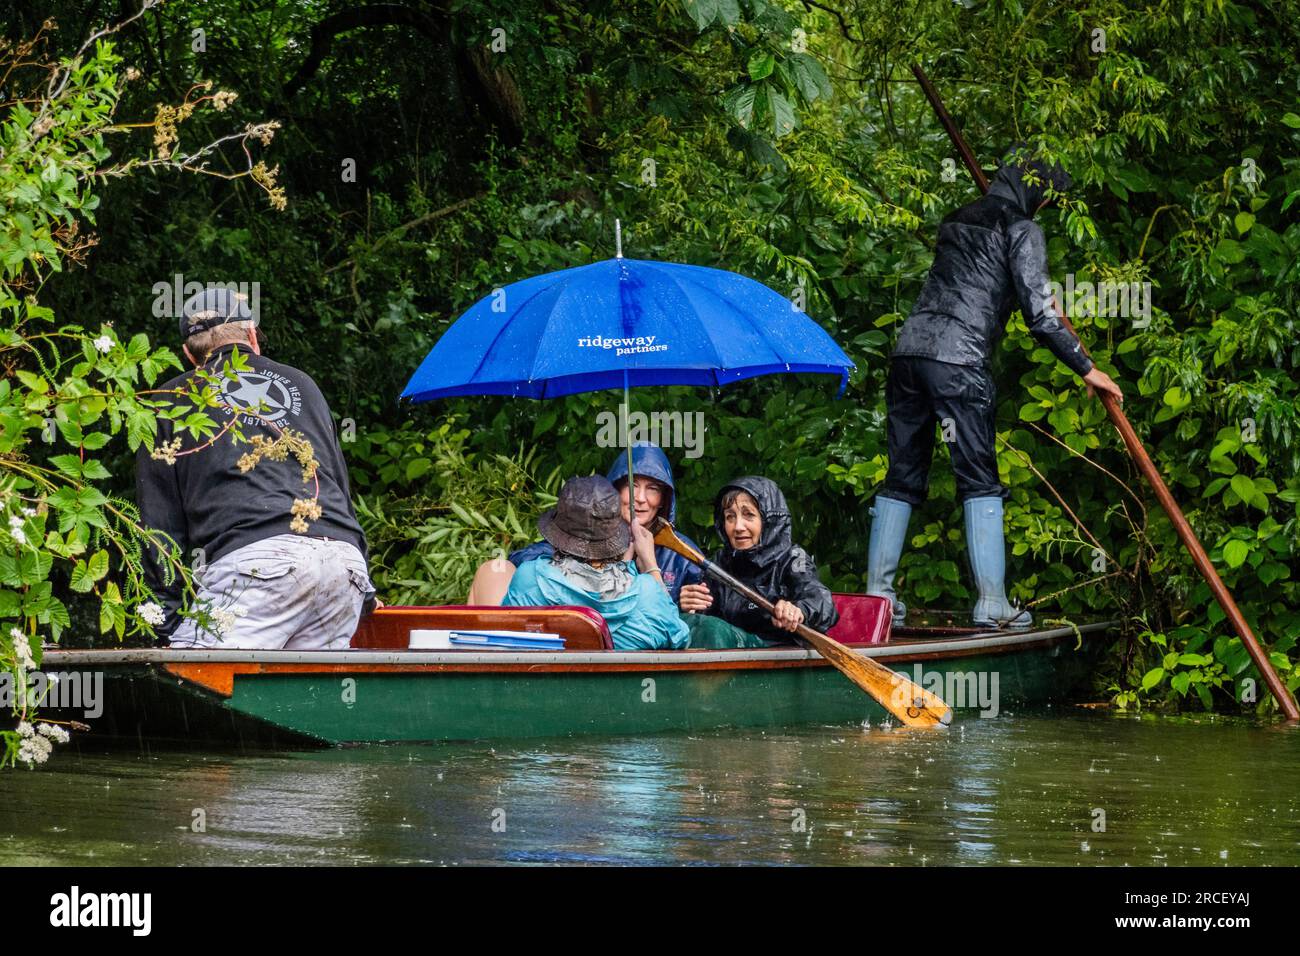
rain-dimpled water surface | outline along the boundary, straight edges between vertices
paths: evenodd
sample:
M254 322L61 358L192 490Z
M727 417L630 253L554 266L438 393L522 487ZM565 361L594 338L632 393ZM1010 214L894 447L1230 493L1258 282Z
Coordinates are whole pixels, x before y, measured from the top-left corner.
M1137 718L1076 711L968 720L938 733L885 727L817 726L776 733L724 731L631 738L572 738L512 743L378 746L299 752L92 752L63 748L43 769L0 772L0 864L202 865L207 864L470 864L1289 865L1300 861L1300 730L1224 718Z

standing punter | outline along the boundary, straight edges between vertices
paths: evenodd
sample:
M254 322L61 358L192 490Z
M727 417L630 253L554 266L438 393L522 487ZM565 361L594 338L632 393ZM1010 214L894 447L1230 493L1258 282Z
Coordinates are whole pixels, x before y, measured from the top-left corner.
M1056 195L1068 189L1071 180L1061 167L1030 159L1017 147L1003 164L985 196L951 213L940 226L934 263L892 353L887 389L889 469L882 489L875 499L869 543L867 592L891 599L895 626L903 624L907 608L895 595L894 582L912 508L926 500L936 424L942 423L964 512L968 553L979 596L972 615L976 626L1030 627L1030 614L1011 605L1006 596L1003 503L1008 490L999 483L995 447L995 390L990 360L1015 304L1019 306L1031 333L1087 384L1089 396L1097 389L1123 399L1118 385L1088 359L1076 337L1059 321L1050 290L1045 237L1032 217Z

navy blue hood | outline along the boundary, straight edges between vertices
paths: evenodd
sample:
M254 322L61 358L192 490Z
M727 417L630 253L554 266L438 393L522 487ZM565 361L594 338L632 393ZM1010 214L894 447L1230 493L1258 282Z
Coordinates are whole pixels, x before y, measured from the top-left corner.
M650 478L666 486L668 499L666 516L669 523L676 524L676 501L675 486L670 463L666 455L660 447L650 442L638 442L633 444L632 450L633 466L635 475ZM627 477L627 455L625 450L621 450L607 473L606 478L615 485Z

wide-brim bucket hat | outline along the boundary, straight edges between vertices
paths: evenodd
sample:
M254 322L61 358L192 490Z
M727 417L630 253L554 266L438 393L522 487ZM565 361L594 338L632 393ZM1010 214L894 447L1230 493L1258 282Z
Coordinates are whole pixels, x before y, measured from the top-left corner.
M605 477L595 475L569 479L559 493L556 507L542 514L539 519L539 532L558 551L593 560L614 560L622 557L631 541L630 529L622 513L620 495Z

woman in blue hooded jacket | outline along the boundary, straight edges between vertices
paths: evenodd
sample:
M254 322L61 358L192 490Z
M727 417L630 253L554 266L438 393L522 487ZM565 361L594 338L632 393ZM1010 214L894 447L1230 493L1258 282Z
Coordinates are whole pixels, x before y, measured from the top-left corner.
M633 444L632 453L635 476L634 502L637 523L646 527L661 513L669 522L676 523L676 491L670 463L660 447L647 441ZM554 549L549 542L542 540L510 554L507 561L497 559L486 562L478 568L466 603L470 605L501 605L517 567L528 561L551 556ZM660 577L674 604L679 604L682 586L701 582L700 570L677 553L665 547L656 547L655 552ZM628 509L627 454L619 452L606 476L619 492L624 510ZM679 532L678 536L703 553L689 538Z

